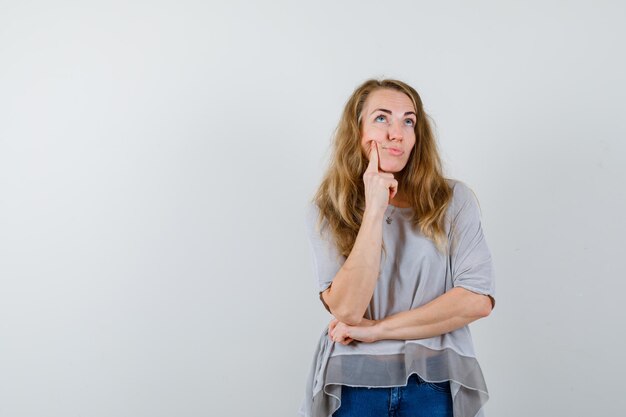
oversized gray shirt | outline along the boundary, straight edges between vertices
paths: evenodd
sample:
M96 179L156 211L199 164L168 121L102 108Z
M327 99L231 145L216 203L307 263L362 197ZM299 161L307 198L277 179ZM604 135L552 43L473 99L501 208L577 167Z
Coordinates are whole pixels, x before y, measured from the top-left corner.
M355 341L347 345L329 341L327 326L320 336L307 381L305 396L299 414L309 417L330 417L340 407L341 385L377 387L405 386L410 375L416 373L428 382L450 381L455 417L472 417L483 416L482 407L488 399L487 387L475 354L469 327L465 326L454 331L432 338L416 340L383 340L371 343ZM414 309L427 303L454 287L462 287L474 292L495 297L494 269L491 255L481 225L481 214L476 196L466 184L458 180L446 179L454 193L446 213L446 229L449 245L448 256L439 252L432 241L412 227L409 217L413 209L388 206L385 216L392 218L390 223L383 221L383 238L387 254L381 255L380 270L377 284L365 315L369 319L379 320L396 313ZM314 261L315 278L320 293L329 287L346 258L340 255L332 237L322 223L322 231L317 229L318 207L310 202L306 209L306 228Z

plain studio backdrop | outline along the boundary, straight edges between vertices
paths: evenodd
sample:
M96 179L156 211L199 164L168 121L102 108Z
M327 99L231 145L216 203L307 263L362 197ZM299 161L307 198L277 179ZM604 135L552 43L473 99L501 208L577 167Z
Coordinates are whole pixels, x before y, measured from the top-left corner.
M416 87L434 121L446 175L464 181L475 190L482 208L483 226L496 266L497 305L491 316L470 326L491 397L485 408L488 416L614 416L626 409L622 386L626 346L623 323L626 148L625 5L617 1L336 2L70 1L1 1L0 6L0 417L296 416L318 337L330 319L317 297L312 260L304 229L304 209L326 169L331 138L344 104L355 87L369 77L396 77Z

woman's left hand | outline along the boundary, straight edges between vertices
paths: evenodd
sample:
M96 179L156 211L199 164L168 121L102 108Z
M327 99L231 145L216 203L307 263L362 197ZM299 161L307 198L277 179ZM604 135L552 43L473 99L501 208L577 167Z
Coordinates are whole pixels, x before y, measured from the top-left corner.
M368 343L376 341L375 332L375 325L377 321L364 318L358 326L350 326L336 319L330 320L328 333L330 340L346 345L355 340Z

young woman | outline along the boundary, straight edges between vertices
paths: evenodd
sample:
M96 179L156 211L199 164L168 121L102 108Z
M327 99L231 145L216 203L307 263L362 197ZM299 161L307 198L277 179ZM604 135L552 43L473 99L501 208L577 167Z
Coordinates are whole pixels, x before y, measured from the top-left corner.
M431 416L473 417L482 414L482 408L488 397L486 385L474 351L468 323L489 315L495 304L494 272L491 255L481 227L481 214L476 196L466 184L443 176L436 143L419 95L412 87L399 80L367 80L357 88L347 102L335 136L331 163L313 200L308 207L306 220L321 302L334 318L321 335L307 383L306 394L300 413L308 417Z

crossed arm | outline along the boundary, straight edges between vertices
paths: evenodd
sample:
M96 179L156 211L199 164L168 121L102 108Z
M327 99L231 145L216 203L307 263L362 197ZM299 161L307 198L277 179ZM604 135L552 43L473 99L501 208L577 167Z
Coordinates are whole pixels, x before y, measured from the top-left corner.
M376 286L379 274L380 252L382 237L383 212L365 210L361 226L352 250L332 280L332 285L320 294L323 303L335 318L329 325L329 338L345 345L355 340L369 342L386 339L409 340L431 338L459 329L476 320L489 315L495 303L494 298L463 288L481 288L484 284L479 277L491 274L490 255L481 229L479 205L471 190L466 185L458 184L456 190L459 209L453 218L451 248L453 282L459 284L435 299L417 308L391 315L381 320L370 320L363 318ZM316 246L324 247L316 236ZM318 250L320 256L325 256L324 250Z
M447 333L462 327L478 319L489 315L493 307L494 300L489 296L476 293L461 287L455 287L426 304L414 309L394 314L381 320L371 320L363 318L357 325L350 325L335 319L329 323L329 338L334 341L346 345L355 340L365 342L373 342L385 339L413 340L434 337Z

